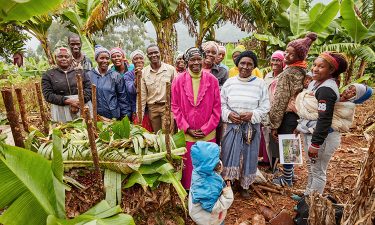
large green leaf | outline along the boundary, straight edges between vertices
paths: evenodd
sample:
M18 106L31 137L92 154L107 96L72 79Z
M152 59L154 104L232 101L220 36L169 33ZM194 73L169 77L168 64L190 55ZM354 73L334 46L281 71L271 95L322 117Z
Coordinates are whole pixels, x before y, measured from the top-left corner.
M373 49L368 46L364 45L361 46L357 48L352 51L354 54L360 58L361 58L367 62L371 62L369 63L375 62L375 53Z
M69 220L63 219L59 219L52 215L48 216L47 225L74 225L78 224L83 225L83 224L98 225L135 225L133 218L129 215L122 213L120 206L111 207L105 200L103 200L85 213L73 219Z
M295 1L291 4L290 11L290 28L293 34L294 35L298 36L305 31L309 23L309 18L307 14L304 11L306 4L305 0L293 0Z
M319 3L314 6L309 15L311 20L307 29L309 31L311 31L319 33L325 30L331 22L336 16L339 10L340 6L338 0L333 0L326 6L319 4Z
M51 162L45 159L41 156L28 150L12 146L1 144L0 147L0 197L0 208L8 207L7 209L0 217L0 223L10 225L27 224L34 225L45 224L48 215L52 215L59 216L59 212L58 205L64 205L64 202L60 202L62 198L56 198L57 190L61 190L61 186L56 189L56 185L62 185L58 182L54 182L54 179L59 180L53 174L51 167Z
M349 35L353 40L355 43L359 43L366 35L368 33L368 29L364 26L361 20L356 13L354 9L354 4L353 0L343 0L341 4L340 13L343 19L342 21L342 25L347 31Z
M172 138L173 138L174 143L175 143L177 148L184 147L186 147L186 142L185 135L183 131L179 131L178 133L174 134Z
M261 34L255 33L253 34L256 39L261 41L265 41L272 45L277 45L281 47L284 47L286 44L282 41L276 37L275 37L271 35Z
M38 0L0 0L0 24L9 21L20 21L22 22L27 20L34 16L45 14L52 11L58 7L64 0L48 0L44 1Z

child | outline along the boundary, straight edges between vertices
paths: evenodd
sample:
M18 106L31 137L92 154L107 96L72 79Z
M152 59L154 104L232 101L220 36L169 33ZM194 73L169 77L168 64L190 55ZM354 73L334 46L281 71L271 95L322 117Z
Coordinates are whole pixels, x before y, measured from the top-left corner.
M230 207L234 199L232 190L229 181L226 186L223 179L220 175L221 166L219 158L220 152L219 147L216 143L199 141L191 147L191 155L193 167L191 188L190 189L188 206L189 214L193 221L199 225L218 225L223 224L228 208Z
M367 100L372 96L372 92L373 92L372 88L362 84L355 83L351 85L346 89L344 91L340 96L340 102L345 102L349 101L354 103L356 104L360 104Z

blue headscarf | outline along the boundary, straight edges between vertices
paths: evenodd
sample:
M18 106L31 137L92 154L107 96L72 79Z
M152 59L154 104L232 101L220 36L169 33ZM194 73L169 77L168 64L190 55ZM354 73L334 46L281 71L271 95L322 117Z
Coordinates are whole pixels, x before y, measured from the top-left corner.
M192 202L195 204L200 203L202 208L207 211L211 213L214 206L220 196L222 191L225 186L223 178L216 172L214 170L217 165L218 165L220 152L219 147L216 143L199 141L192 146L191 151L191 155L193 167L192 178L192 182L190 191L192 196Z

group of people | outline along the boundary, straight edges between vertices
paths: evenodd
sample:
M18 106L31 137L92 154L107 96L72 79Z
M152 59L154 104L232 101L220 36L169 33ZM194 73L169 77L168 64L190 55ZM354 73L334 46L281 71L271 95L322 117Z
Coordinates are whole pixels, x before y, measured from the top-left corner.
M125 52L119 48L108 50L101 46L95 46L95 57L97 65L94 69L90 60L81 51L81 44L79 36L73 35L68 38L69 48L61 47L55 50L56 67L46 72L42 79L43 94L47 102L52 103L51 112L53 121L65 122L76 118L79 110L75 74L83 75L85 103L91 106L91 83L97 86L97 112L101 117L109 119L120 119L126 116L134 121L136 111L141 110L144 118L149 118L152 130L156 132L165 128L166 83L171 82L171 108L174 122L177 128L185 132L187 152L184 157L182 184L190 192L189 201L189 211L192 218L199 224L207 224L207 214L219 224L223 221L223 214L234 199L230 186L237 181L241 189L241 197L250 198L248 190L256 177L259 156L280 176L275 176L274 183L283 186L291 186L295 178L293 164L284 164L281 172L276 172L279 156L278 141L278 134L303 133L307 155L308 179L305 196L314 191L322 193L325 187L327 167L331 157L340 144L340 132L347 131L353 119L354 103L362 103L372 95L372 89L362 84L351 85L340 95L338 81L339 75L347 70L348 62L343 54L335 52L323 52L314 60L310 73L306 59L310 47L317 37L316 33L308 33L305 37L289 42L284 52L279 50L273 53L270 60L271 72L264 76L258 68L258 60L256 54L239 44L231 54L236 67L230 69L222 63L226 52L225 48L212 41L203 43L200 48L192 47L176 57L174 66L162 62L158 46L153 44L147 47L146 54L139 50L132 52L128 63ZM136 76L141 76L141 109L137 108ZM149 65L145 66L146 55L149 60Z

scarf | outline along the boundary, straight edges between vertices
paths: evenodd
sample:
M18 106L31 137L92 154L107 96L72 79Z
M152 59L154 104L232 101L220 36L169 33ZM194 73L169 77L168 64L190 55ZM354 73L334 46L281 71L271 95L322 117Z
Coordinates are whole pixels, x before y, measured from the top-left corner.
M292 64L288 65L288 67L294 67L292 66L296 67L300 67L306 69L308 65L306 61L298 61Z

